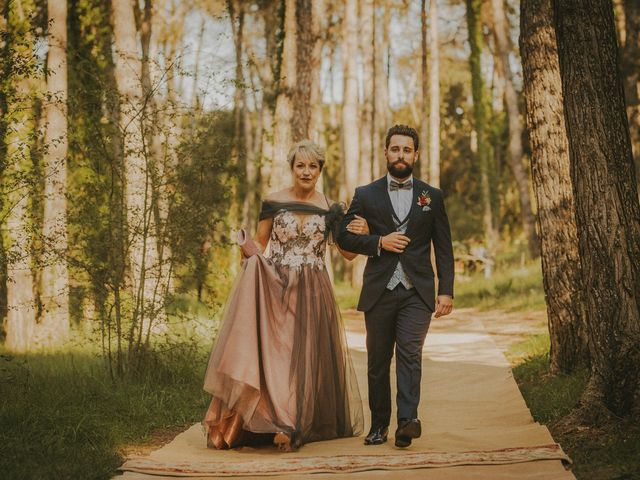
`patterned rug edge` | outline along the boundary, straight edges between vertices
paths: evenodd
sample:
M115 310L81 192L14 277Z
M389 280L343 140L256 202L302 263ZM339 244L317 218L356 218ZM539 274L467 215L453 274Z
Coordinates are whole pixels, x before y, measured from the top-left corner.
M223 477L256 476L271 476L289 474L340 473L353 473L371 470L405 470L425 468L438 468L469 465L495 465L520 463L543 460L560 460L567 463L572 462L558 443L526 447L514 447L492 450L478 450L459 452L404 452L385 455L342 455L284 458L280 455L272 459L265 459L242 462L215 461L195 462L166 462L154 460L147 457L135 457L126 461L118 470L155 475L182 477L210 476Z

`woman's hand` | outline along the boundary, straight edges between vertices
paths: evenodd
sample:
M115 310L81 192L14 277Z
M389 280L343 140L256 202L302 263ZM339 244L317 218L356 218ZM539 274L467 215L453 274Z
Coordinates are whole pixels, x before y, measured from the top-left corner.
M370 233L367 221L362 217L355 215L355 218L347 225L346 229L351 233L358 235L367 235Z

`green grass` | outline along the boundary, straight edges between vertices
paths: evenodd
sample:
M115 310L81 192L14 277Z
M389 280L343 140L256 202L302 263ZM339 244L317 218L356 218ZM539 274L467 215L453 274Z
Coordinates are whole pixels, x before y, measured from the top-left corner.
M511 362L516 364L513 370L514 376L536 421L546 424L556 421L571 411L576 405L584 388L587 378L587 371L583 370L571 375L551 375L549 371L549 334L532 335L526 340L511 347L507 353L507 356Z
M347 282L337 282L334 289L336 301L341 310L356 309L360 293L360 290L353 287Z
M539 262L534 262L521 267L506 267L502 270L494 274L492 278L486 280L480 273L466 278L460 275L456 278L454 290L455 296L454 307L459 308L476 308L480 310L488 310L499 309L507 311L519 311L542 310L546 309L542 281L542 274ZM359 296L359 289L354 288L347 282L337 282L335 288L337 302L341 309L351 309L356 308Z
M142 445L151 441L155 434L199 421L204 412L208 398L202 390L202 382L206 361L206 353L189 345L175 345L172 349L152 354L146 368L134 376L113 382L99 357L94 353L80 349L64 353L44 355L12 356L0 351L0 443L2 450L0 457L1 478L22 479L67 479L111 478L122 461L121 449L128 445Z
M484 310L500 309L510 311L543 310L545 306L541 267L539 261L520 267L504 268L497 272L490 279L485 279L480 273L469 277L458 276L455 285L455 306L460 308L471 307Z
M548 426L554 438L573 460L572 471L578 480L623 480L640 479L640 425L630 420L621 420L614 423L596 428L587 428L580 426L573 428L560 427L559 421L577 405L588 378L588 372L583 369L569 375L552 375L549 370L549 338L547 334L532 336L524 341L515 345L506 353L513 366L513 373L528 406L535 420Z

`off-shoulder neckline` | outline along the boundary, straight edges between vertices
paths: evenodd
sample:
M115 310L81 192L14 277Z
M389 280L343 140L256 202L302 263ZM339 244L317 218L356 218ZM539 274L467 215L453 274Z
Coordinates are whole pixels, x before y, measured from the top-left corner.
M320 206L310 202L296 201L292 201L270 200L264 200L263 203L271 204L275 206L280 205L297 205L302 206L313 207L325 211L329 211L331 205L327 199L327 207ZM336 201L332 203L337 203Z

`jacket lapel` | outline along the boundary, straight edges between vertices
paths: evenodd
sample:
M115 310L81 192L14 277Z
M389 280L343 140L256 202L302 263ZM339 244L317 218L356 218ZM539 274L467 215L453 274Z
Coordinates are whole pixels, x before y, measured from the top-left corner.
M413 186L412 197L412 201L410 209L408 225L406 233L408 237L418 222L420 218L421 212L421 208L418 204L418 198L422 191L427 190L426 185L421 182L414 177Z

